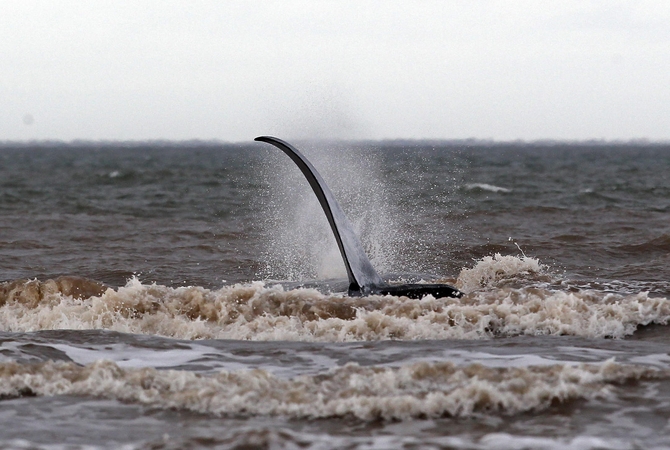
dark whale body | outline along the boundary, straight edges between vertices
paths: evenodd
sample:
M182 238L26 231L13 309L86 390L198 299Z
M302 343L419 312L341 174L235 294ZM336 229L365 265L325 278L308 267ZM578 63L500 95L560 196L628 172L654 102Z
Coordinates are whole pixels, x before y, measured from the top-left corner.
M334 234L348 274L349 284L348 294L352 296L381 295L405 296L418 299L430 294L436 298L443 297L460 297L464 294L457 289L447 284L413 284L391 285L383 281L372 266L352 226L328 187L318 172L306 158L294 147L290 144L277 138L269 136L260 136L254 140L264 142L275 146L288 155L302 171L317 197L327 217L329 223Z

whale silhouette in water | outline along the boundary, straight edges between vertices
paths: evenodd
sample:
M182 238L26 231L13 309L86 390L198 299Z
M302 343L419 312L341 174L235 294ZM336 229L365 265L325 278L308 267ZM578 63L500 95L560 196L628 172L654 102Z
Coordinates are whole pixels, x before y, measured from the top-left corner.
M280 139L269 136L259 136L254 140L268 143L280 149L292 159L303 173L317 197L325 213L336 240L345 265L349 281L349 296L383 295L405 296L418 299L430 294L436 298L443 297L460 297L464 294L454 287L444 284L422 284L424 283L394 285L384 282L373 267L364 249L351 224L330 190L318 172L305 156L290 144Z

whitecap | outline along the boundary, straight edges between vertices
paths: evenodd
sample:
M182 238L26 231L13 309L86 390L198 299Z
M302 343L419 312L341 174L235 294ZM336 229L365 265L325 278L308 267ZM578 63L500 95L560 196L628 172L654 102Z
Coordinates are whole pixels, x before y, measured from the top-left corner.
M633 334L639 325L666 324L670 319L670 300L660 297L651 297L645 292L622 295L593 290L565 291L540 287L535 282L521 286L509 285L510 280L543 276L539 262L530 258L496 257L480 261L474 268L463 270L456 285L471 289L463 298L435 298L429 295L421 299L388 296L348 297L325 295L313 289L284 290L281 286L267 286L260 282L227 286L217 290L194 287L172 288L155 284L145 285L135 278L125 286L85 298L79 298L54 290L17 288L0 301L0 330L14 332L65 329L101 329L127 333L156 335L180 339L232 339L274 341L279 340L327 342L434 339L486 339L497 336L536 335L562 335L621 338Z
M181 409L218 415L277 416L314 419L340 417L353 417L363 420L402 420L418 418L469 417L483 413L505 415L544 410L561 403L610 395L620 386L635 381L667 379L669 375L666 371L645 367L619 364L611 360L598 364L535 366L528 367L490 368L477 364L457 366L449 362L430 363L426 362L410 363L397 368L370 366L364 367L351 363L314 375L303 375L285 379L260 369L202 374L189 371L123 368L113 362L101 360L82 367L74 363L48 362L37 364L0 363L0 397L72 395L104 398L168 409Z
M509 193L513 191L510 189L493 185L484 183L469 183L464 186L468 190L476 190L492 192Z

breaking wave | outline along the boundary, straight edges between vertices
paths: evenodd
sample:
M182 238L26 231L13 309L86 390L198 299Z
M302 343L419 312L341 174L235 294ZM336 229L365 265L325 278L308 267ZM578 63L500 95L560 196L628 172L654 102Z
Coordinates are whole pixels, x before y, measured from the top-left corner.
M541 287L548 276L539 262L533 258L495 255L481 260L473 268L463 269L455 284L467 293L462 299L424 297L419 300L404 297L378 296L355 298L323 294L313 289L286 290L280 285L268 286L261 282L228 286L215 291L199 287L169 287L153 284L145 285L134 277L123 287L112 289L90 280L68 277L44 281L20 280L4 284L0 289L0 330L15 332L62 329L102 329L131 333L157 335L182 339L218 339L328 341L333 342L396 339L484 339L496 336L532 335L565 335L620 338L633 333L639 325L666 324L670 318L670 301L665 298L653 298L644 293L620 295L593 290L562 291Z
M493 256L487 256L478 261L475 267L462 269L457 281L458 288L466 292L471 292L484 288L499 287L509 281L549 281L549 276L544 272L545 268L537 259L524 256L518 257L508 255L504 256L498 253Z
M448 362L438 363L419 362L395 368L348 364L317 375L306 375L283 379L263 370L223 371L209 376L187 371L144 369L124 369L109 361L100 361L84 366L61 362L48 362L37 364L19 364L11 362L0 364L0 397L71 395L100 397L161 408L180 409L223 415L281 415L297 418L327 418L352 416L364 420L450 417L468 417L478 413L507 414L541 410L576 399L587 399L611 394L618 384L668 377L665 371L638 366L622 365L610 360L600 365L584 364L578 365L558 364L554 365L508 368L490 368L475 364L460 367Z

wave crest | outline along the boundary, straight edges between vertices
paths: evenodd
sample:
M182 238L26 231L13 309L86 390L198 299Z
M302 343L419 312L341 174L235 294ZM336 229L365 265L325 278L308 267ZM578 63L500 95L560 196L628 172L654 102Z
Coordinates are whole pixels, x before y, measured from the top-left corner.
M35 279L31 280L15 280L0 284L0 307L8 302L20 302L28 305L33 308L49 299L54 299L55 295L59 294L72 297L78 299L88 298L101 295L109 288L103 284L86 278L73 276L62 276L57 278L47 280L43 282Z
M0 330L16 332L61 329L104 329L127 333L148 334L184 339L222 339L320 341L336 342L393 339L483 339L495 336L534 335L571 335L587 337L622 337L632 334L638 326L653 323L666 324L670 318L670 301L665 298L650 298L648 294L620 295L589 290L568 292L532 287L516 287L506 286L472 291L460 299L426 297L419 300L404 297L378 296L359 298L324 295L313 289L284 290L281 286L267 286L259 282L248 285L235 285L216 290L194 287L171 288L154 284L145 285L135 278L124 287L82 299L59 291L42 291L42 297L27 295L28 289L13 291L27 294L5 298L0 310ZM481 274L467 273L459 278L482 280Z
M364 420L436 417L468 417L478 413L509 414L548 409L551 405L608 394L618 384L648 379L668 378L665 371L638 366L620 365L611 360L601 365L582 364L577 366L563 364L509 368L490 368L475 364L460 367L450 363L413 363L398 368L380 367L362 367L356 364L348 364L317 375L304 375L285 380L260 369L239 372L223 371L214 375L204 375L187 371L144 369L124 369L110 361L99 361L83 367L72 363L52 362L30 365L11 363L0 364L0 398L9 398L28 395L75 395L100 397L164 408L173 408L223 415L284 415L296 418L323 418L352 416Z
M462 290L469 292L488 287L496 287L501 285L510 280L519 279L525 279L531 277L538 279L547 280L548 278L544 271L545 267L537 259L524 256L521 258L509 255L503 256L498 252L493 256L487 256L478 261L475 267L462 269L456 284Z

